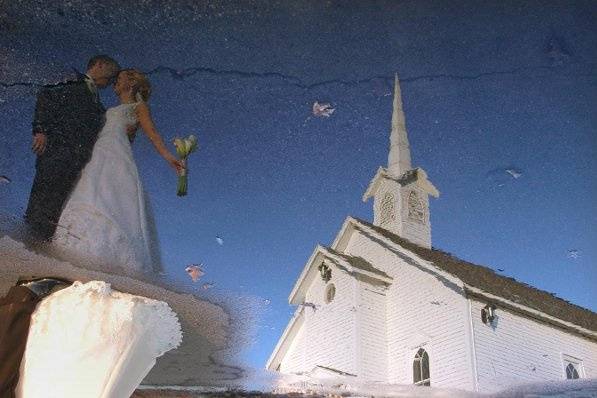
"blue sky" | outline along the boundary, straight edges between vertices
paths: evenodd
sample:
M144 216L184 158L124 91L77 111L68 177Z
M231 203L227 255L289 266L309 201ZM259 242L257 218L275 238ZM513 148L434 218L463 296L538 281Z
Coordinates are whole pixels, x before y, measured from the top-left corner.
M35 84L56 81L74 68L83 69L88 57L100 52L114 56L123 65L148 70L155 90L150 105L164 138L197 133L201 148L190 161L189 196L176 197L176 179L143 136L138 139L134 149L145 187L152 197L167 271L178 284L189 284L183 268L190 263L205 263L206 274L196 288L200 295L248 295L260 298L254 343L243 355L250 366L262 367L292 313L286 298L316 243L330 244L347 215L372 219L371 204L359 200L377 167L386 164L390 127L393 74L399 72L414 166L422 166L443 195L431 203L433 245L472 262L504 269L504 274L554 293L578 305L597 310L597 201L597 63L597 5L593 2L445 2L441 1L285 2L194 2L182 0L168 3L155 1L92 4L82 1L37 1L0 3L0 172L14 181L0 186L0 212L19 216L25 206L33 175L34 156L29 151ZM310 118L312 103L330 101L337 111L329 118ZM101 93L105 105L115 105L115 97L108 91ZM207 291L200 288L203 281L216 285ZM506 170L515 170L521 177L513 178Z

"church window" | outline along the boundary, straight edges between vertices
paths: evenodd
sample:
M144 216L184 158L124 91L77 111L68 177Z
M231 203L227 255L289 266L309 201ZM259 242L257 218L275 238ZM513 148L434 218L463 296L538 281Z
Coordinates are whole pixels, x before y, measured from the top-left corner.
M328 304L332 302L334 300L336 291L335 285L332 283L328 285L325 290L325 294L324 299L326 304Z
M416 191L411 191L408 197L408 215L409 219L417 222L424 223L425 217L425 213L423 205Z
M426 351L421 348L416 354L413 363L413 384L420 386L430 386L430 374L429 357Z
M578 379L582 377L582 361L576 358L564 354L563 360L566 379Z
M577 370L574 365L575 364L569 363L566 368L566 378L569 379L577 379L579 378L579 374Z
M380 204L380 225L384 226L390 224L394 219L394 202L395 202L393 194L388 192L384 195Z

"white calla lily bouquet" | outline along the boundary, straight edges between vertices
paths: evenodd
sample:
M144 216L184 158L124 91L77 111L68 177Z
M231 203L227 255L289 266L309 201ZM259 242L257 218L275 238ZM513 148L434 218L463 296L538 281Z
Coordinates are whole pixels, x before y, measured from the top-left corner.
M196 136L190 135L185 138L175 138L173 141L178 156L184 165L184 168L179 174L177 192L177 196L185 196L187 193L187 160L188 156L198 148L198 142Z

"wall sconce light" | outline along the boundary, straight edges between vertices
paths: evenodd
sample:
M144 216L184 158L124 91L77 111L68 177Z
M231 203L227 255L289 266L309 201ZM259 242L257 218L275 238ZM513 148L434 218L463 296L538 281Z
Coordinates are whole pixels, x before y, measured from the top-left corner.
M481 318L483 323L486 324L491 324L491 323L495 318L495 313L496 307L493 305L487 304L481 311Z
M327 265L323 263L319 265L318 269L319 269L322 280L327 283L331 278L332 274L331 268Z

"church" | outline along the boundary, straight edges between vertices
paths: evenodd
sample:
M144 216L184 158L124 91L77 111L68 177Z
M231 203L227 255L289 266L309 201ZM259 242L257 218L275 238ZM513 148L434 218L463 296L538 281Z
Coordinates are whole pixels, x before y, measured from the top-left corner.
M422 168L412 166L398 77L396 75L388 165L378 169L363 196L364 202L372 198L374 209L374 223L348 216L330 247L316 246L289 295L289 303L297 308L265 365L270 371L311 376L318 379L329 377L373 383L410 384L486 392L495 392L515 384L597 377L597 314L556 297L549 293L495 273L491 269L462 260L432 247L428 196L439 197L439 193Z

